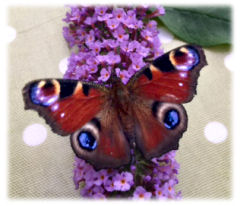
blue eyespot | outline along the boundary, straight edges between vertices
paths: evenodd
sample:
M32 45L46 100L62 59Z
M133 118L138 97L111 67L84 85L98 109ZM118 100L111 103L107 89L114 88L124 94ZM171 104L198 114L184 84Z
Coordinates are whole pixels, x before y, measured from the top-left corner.
M172 109L167 112L166 113L164 119L164 124L167 129L173 129L180 123L180 119L178 111L174 109Z
M38 100L37 95L39 92L38 93L38 89L37 85L33 85L31 89L30 90L30 97L33 103L36 104L40 104L42 103Z
M174 54L174 58L176 62L175 65L176 69L182 71L188 71L194 68L200 62L199 55L194 49L189 48L185 49L184 47L184 52L181 51L181 49Z
M90 132L86 131L83 131L79 134L78 139L78 140L80 147L86 150L91 151L95 150L97 146L97 142L95 138Z
M46 83L45 87L39 88L38 84L34 84L31 88L30 91L30 95L31 101L35 104L42 106L49 106L56 102L58 99L58 94L55 94L53 90L54 90L54 86L52 85L49 86ZM51 88L50 86L51 86L53 87Z

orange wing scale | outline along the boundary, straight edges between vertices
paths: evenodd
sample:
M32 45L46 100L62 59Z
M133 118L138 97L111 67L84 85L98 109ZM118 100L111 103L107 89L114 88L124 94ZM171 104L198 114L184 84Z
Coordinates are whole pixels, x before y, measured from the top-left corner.
M194 85L191 78L189 78L190 76L191 75L187 72L181 72L165 73L160 71L153 68L151 69L152 75L152 80L150 80L144 75L140 76L138 81L137 84L137 91L139 95L149 99L152 99L160 101L167 102L181 103L189 101L191 97L192 92L194 88Z
M55 103L49 108L52 112L52 116L55 121L60 125L60 129L68 133L72 133L83 126L86 122L90 121L101 109L102 108L103 98L100 98L101 94L98 90L91 89L89 95L86 97L83 92L83 90L77 90L77 92L75 92L73 96L67 98ZM54 108L57 108L55 112Z

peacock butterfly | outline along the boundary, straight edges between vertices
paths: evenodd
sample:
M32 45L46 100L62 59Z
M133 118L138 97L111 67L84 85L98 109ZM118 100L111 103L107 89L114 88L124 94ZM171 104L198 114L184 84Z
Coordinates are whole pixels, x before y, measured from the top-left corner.
M37 111L46 121L55 133L63 136L67 135L71 135L71 145L77 156L87 161L93 165L95 169L110 168L115 168L125 165L130 164L132 157L130 153L131 149L136 148L140 151L144 158L148 160L156 156L160 156L169 151L174 149L178 149L179 140L187 128L187 114L184 108L181 104L186 103L192 100L196 92L197 81L201 68L207 64L205 56L201 47L194 45L185 45L172 50L156 59L150 64L138 71L129 81L125 86L119 79L113 79L111 87L83 81L60 79L53 79L35 80L28 83L23 89L23 95L25 103L25 109L32 109Z

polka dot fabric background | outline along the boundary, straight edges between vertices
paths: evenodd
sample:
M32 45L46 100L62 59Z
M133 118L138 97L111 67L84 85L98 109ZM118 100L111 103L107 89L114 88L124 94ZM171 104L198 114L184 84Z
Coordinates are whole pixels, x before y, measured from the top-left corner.
M9 81L9 166L9 196L13 198L79 198L79 194L74 188L72 180L72 173L74 157L68 137L62 137L54 134L44 120L38 116L36 112L24 110L21 90L26 83L34 79L57 77L61 78L67 68L67 57L71 55L62 34L63 19L67 8L11 7L8 14L9 25L8 29L9 55L8 73ZM180 142L180 147L177 153L177 159L180 164L179 182L177 189L182 191L183 198L231 198L231 86L232 54L228 47L205 49L208 65L202 71L198 82L197 95L192 102L184 105L188 113L189 119L189 127ZM160 37L165 51L172 49L185 43L178 40L164 28L160 28Z

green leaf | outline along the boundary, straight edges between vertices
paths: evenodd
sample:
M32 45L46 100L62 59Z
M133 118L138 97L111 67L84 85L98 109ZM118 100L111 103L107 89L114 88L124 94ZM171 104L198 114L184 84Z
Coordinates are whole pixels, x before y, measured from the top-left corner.
M201 7L195 8L191 7L187 8L181 7L165 7L166 13L164 16L159 17L159 18L171 32L172 32L179 38L189 43L197 44L203 46L212 46L224 44L231 44L231 9L228 7Z

